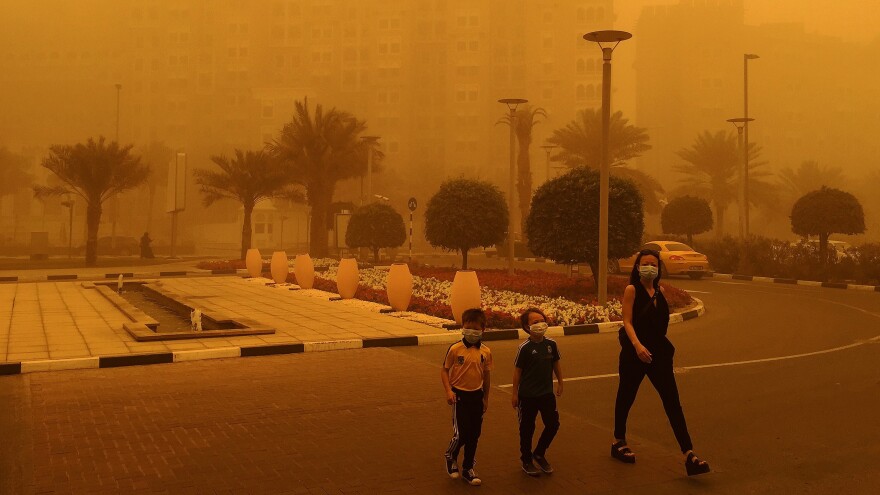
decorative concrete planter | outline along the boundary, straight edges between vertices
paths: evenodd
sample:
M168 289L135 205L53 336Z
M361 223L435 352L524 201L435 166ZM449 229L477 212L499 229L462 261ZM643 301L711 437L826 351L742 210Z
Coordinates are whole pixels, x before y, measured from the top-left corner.
M356 259L352 258L345 258L340 260L337 276L337 288L339 296L343 299L350 299L354 297L358 286L359 278L358 268Z
M281 284L286 282L289 272L288 258L285 251L275 251L272 256L270 266L271 275L276 284Z
M476 272L472 270L458 270L455 275L451 289L450 302L454 320L460 325L462 324L462 313L468 309L481 307L481 293L478 278Z
M404 263L395 263L390 266L387 278L386 289L389 305L396 311L407 311L412 296L413 278L408 268L408 265Z
M262 259L259 250L255 248L252 248L247 250L245 261L246 267L251 278L252 277L260 277L262 270Z
M302 289L309 289L313 288L315 276L315 269L312 260L308 253L296 255L294 263L294 272L297 283Z

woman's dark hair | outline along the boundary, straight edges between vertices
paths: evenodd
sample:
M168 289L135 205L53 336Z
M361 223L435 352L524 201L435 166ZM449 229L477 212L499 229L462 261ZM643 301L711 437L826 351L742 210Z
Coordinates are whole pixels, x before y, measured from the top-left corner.
M520 317L521 325L522 329L528 332L529 328L528 321L530 313L536 313L541 315L549 325L549 321L546 316L541 309L535 307L531 307L525 310L524 310Z
M658 290L661 277L663 264L659 252L651 249L643 249L638 254L634 262L631 273L629 283L634 286L639 283L641 279L639 269L640 262L643 256L650 255L655 257L658 261L658 273L653 282L654 288Z

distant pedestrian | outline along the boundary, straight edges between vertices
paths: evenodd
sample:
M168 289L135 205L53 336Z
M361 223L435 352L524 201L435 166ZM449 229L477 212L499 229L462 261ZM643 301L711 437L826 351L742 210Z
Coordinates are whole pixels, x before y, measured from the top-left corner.
M611 455L622 462L635 463L635 455L626 444L626 421L641 382L646 374L659 394L667 416L685 459L686 472L689 476L710 472L709 464L695 456L680 402L673 370L673 357L675 349L666 336L669 320L669 308L660 283L661 264L659 252L652 250L643 250L638 253L630 277L630 284L625 288L622 306L623 326L619 332L619 340L622 347L619 358L619 384L615 406L615 416L614 443L611 448Z
M481 485L481 480L474 470L476 450L481 431L483 414L487 411L490 386L490 373L494 366L490 349L481 342L486 323L486 317L482 310L474 308L464 311L462 315L463 339L451 345L447 351L441 370L441 379L445 389L447 402L452 406L453 436L445 455L447 474L454 479L459 478L458 457L461 448L464 447L464 457L461 467L461 477L471 485Z
M545 455L560 426L556 397L563 394L563 379L557 342L544 336L548 326L546 317L540 309L530 308L524 311L520 318L522 327L530 336L519 347L515 360L511 401L518 414L521 458L523 472L531 476L539 476L541 471L548 474L554 472ZM536 419L539 412L544 426L543 431L533 452L532 445ZM555 395L553 389L553 373L557 379Z
M151 246L152 241L148 233L146 231L140 239L140 256L143 260L143 258L150 259L154 258L154 255Z

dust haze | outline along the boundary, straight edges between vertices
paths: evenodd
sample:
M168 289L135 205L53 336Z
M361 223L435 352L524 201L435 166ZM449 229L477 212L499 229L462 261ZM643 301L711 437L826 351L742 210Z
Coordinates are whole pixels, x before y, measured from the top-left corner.
M185 207L178 215L180 252L223 255L238 252L242 222L242 205L224 200L205 208L192 171L216 168L210 157L264 148L292 118L296 100L347 111L366 123L366 133L377 136L383 159L371 177L347 179L336 184L333 201L355 206L380 199L404 214L410 196L426 202L444 179L463 177L487 179L507 191L510 147L501 98L523 98L547 115L537 117L527 149L533 188L567 170L558 148L542 148L556 132L578 118L580 111L601 109L602 53L581 37L587 32L617 28L634 34L614 51L612 109L647 134L650 148L622 164L654 179L659 205L684 194L701 194L683 168L682 151L693 147L700 136L721 133L735 141L736 129L726 119L744 117L744 54L756 54L748 63L749 142L760 149L758 178L774 194L752 198L752 234L794 241L789 215L796 198L825 184L853 194L865 209L865 233L834 237L856 244L880 241L880 140L880 5L872 1L842 0L837 2L732 0L631 1L591 0L514 1L490 0L223 0L36 0L4 3L0 26L0 249L3 255L24 254L37 237L60 251L85 244L86 212L82 202L63 197L35 199L33 186L58 184L43 164L52 145L73 145L101 136L128 146L153 170L151 179L105 204L98 235L137 238L148 231L158 252L171 241L171 216L168 212L168 166L184 152L187 169ZM308 243L308 205L299 201L262 202L253 213L254 246L301 248ZM702 237L737 232L737 198L731 199L722 223ZM646 212L646 236L661 233L658 209ZM422 235L415 238L417 249L428 249Z

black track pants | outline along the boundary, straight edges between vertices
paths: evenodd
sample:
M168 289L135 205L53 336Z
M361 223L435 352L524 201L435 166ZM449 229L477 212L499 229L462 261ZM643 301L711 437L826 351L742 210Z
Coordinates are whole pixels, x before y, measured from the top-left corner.
M531 447L536 425L536 419L539 412L540 412L544 428L533 453L540 457L544 456L559 428L560 424L555 395L551 393L538 397L519 397L518 415L520 439L521 461L526 462L532 460L533 451Z
M463 391L453 388L457 398L452 407L453 423L453 435L446 453L447 457L457 459L461 448L464 447L464 458L461 466L464 471L474 467L476 450L481 431L483 412L483 390Z

